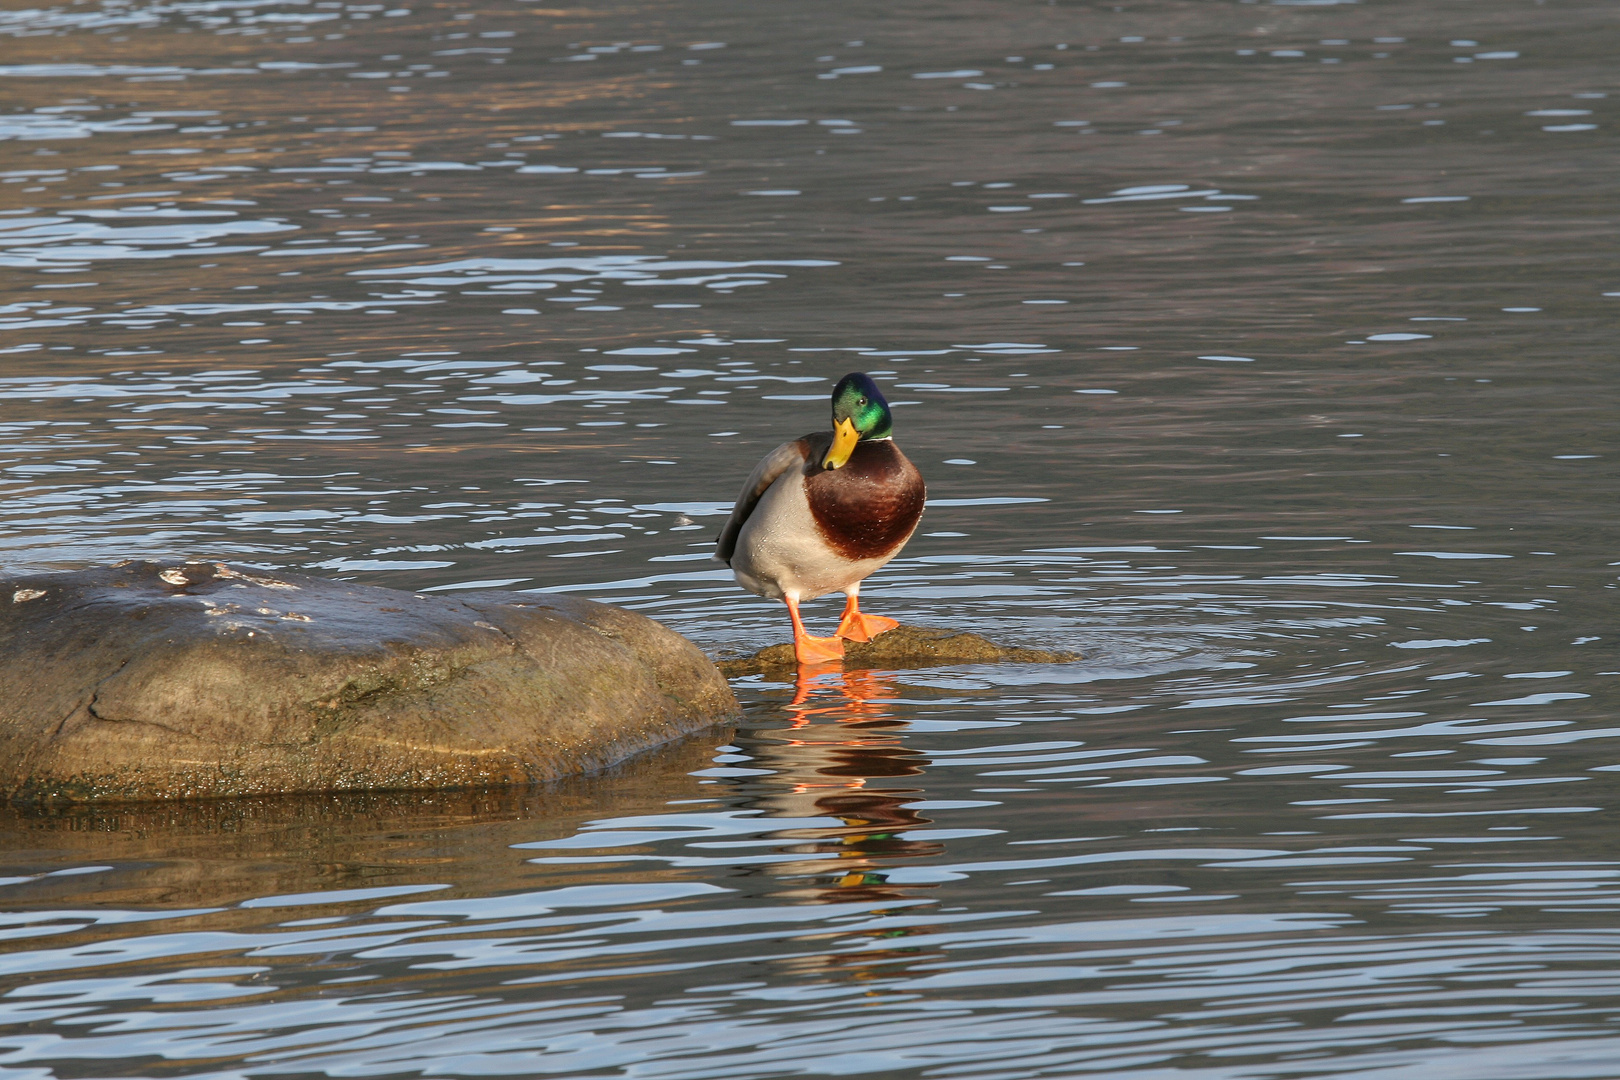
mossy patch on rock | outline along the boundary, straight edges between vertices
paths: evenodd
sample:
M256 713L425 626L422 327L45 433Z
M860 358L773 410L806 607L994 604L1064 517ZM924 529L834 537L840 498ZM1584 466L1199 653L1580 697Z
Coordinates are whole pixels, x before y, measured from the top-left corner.
M979 635L963 631L902 625L866 643L846 642L843 665L846 670L876 669L901 670L951 664L1004 662L1042 664L1066 663L1082 659L1079 653L998 644ZM792 643L780 643L746 656L721 658L717 666L728 677L795 669L797 665Z

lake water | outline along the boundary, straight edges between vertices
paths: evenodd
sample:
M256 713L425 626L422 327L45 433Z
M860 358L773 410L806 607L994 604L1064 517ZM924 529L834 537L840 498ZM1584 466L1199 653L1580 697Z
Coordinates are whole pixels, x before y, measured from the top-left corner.
M0 834L0 1066L7 1077L1037 1078L1559 1078L1620 1076L1619 638L1616 629L1617 49L1612 5L1414 2L636 4L56 1L0 11L0 560L11 569L197 555L417 589L561 589L645 611L721 655L788 637L781 606L743 593L707 555L741 478L776 442L824 426L832 380L865 369L894 400L898 440L927 476L933 501L915 540L865 591L870 611L1085 654L1081 663L738 679L743 722L546 791L306 798L6 814ZM823 634L838 612L833 598L807 609Z

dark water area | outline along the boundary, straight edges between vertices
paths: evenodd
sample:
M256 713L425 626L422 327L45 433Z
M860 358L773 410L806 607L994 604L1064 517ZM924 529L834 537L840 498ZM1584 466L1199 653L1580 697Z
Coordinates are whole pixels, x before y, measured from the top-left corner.
M932 502L917 537L863 592L869 611L1085 655L1080 663L737 679L743 722L546 791L351 796L5 813L0 832L0 1074L9 1077L725 1077L1556 1078L1620 1076L1620 746L1615 513L1619 7L1570 1L731 4L350 3L333 0L11 0L0 29L0 566L65 568L131 556L217 558L417 590L560 589L642 610L720 654L787 638L781 606L743 593L707 555L740 480L770 446L825 424L827 391L846 370L871 371L895 402L897 439L927 476ZM837 614L832 598L806 608L822 634Z

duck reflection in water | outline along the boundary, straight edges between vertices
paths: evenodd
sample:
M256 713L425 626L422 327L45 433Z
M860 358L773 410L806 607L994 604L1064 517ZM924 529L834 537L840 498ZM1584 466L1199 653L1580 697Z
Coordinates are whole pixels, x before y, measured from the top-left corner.
M749 802L775 818L835 818L840 824L780 831L785 851L803 853L805 859L769 865L772 876L807 881L806 887L793 889L785 895L825 902L914 897L914 888L888 885L888 872L895 861L934 857L945 850L939 842L908 839L904 834L932 823L910 806L922 795L919 788L891 786L896 779L923 775L924 755L903 745L894 729L904 725L891 714L887 703L900 695L895 687L874 671L843 671L838 663L798 667L791 701L785 704L789 725L737 736L758 765L772 773L751 779L759 794Z

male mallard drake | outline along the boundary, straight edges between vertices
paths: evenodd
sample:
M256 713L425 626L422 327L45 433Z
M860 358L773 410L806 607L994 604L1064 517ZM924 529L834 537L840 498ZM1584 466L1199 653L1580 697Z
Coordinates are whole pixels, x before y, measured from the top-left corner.
M762 459L748 479L719 538L716 557L731 566L739 583L756 594L785 601L793 625L796 658L806 664L838 659L843 655L842 639L865 641L898 625L895 620L861 613L858 604L859 583L897 555L915 530L924 508L926 489L920 473L892 441L892 413L877 385L864 373L851 373L839 381L831 397L833 430L813 433L783 444ZM799 603L839 590L848 598L835 638L817 638L806 634L798 609Z

